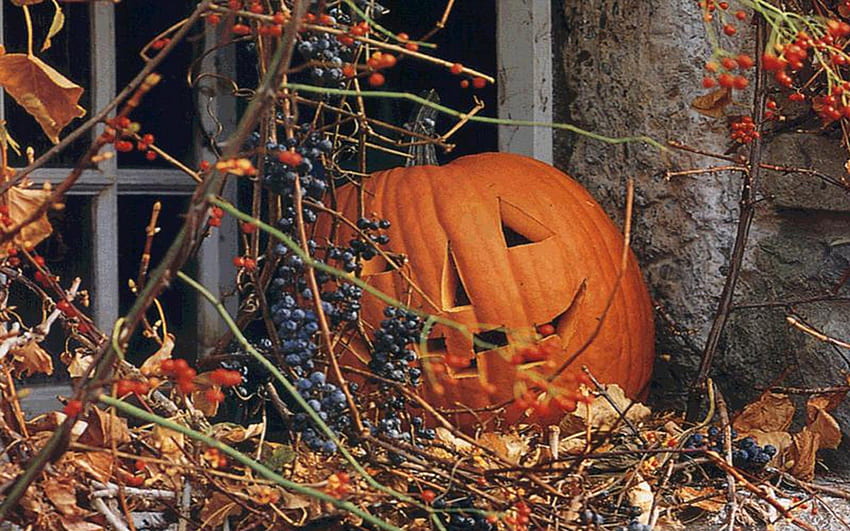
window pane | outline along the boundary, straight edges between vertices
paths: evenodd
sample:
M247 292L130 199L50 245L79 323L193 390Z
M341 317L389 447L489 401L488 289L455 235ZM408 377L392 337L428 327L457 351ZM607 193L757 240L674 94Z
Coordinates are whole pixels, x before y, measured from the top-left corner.
M183 41L162 63L156 71L162 75L162 81L144 98L140 107L132 113L131 118L140 123L142 133L154 133L157 145L185 163L191 154L193 117L194 111L192 96L185 77L193 57L193 45ZM119 88L129 82L145 65L138 52L156 35L187 16L192 10L193 2L169 1L152 2L123 2L116 5L117 81ZM124 167L168 166L161 158L149 163L145 158L144 153L134 151L119 154L119 164ZM152 50L149 54L157 53Z
M185 196L122 195L118 199L119 221L119 246L120 252L118 265L120 282L120 312L125 315L136 299L128 287L128 279L137 280L140 262L145 247L146 231L154 204L158 199L162 204L158 225L162 230L153 238L149 271L154 271L181 227L189 198ZM176 343L174 356L193 358L197 351L197 307L195 291L176 279L159 298L165 314L168 331L175 335ZM139 364L153 351L153 341L144 339L139 332L132 339L128 352L128 359ZM193 260L183 269L187 274L195 276L196 266ZM152 323L159 319L153 306L147 315Z
M72 81L85 89L79 102L91 115L90 82L91 74L89 48L90 44L88 4L80 3L60 3L66 18L64 29L52 41L52 46L44 52L39 52L54 14L53 2L43 2L29 6L33 18L34 36L33 47L39 58ZM36 121L10 97L6 94L5 107L7 125L12 135L23 147L32 146L38 156L51 147L52 143L45 135ZM22 9L7 1L3 5L3 25L6 53L27 53L27 32ZM66 166L74 164L89 145L90 140L86 134L50 162L50 166ZM76 118L60 134L60 138L83 122ZM24 165L25 161L11 152L13 165Z
M431 41L438 46L436 50L423 50L449 61L456 62L494 76L496 72L496 11L495 0L478 0L474 2L455 2L445 28L438 32ZM386 85L383 89L418 94L429 89L436 89L443 105L465 113L473 107L473 95L480 97L486 106L481 115L496 116L496 87L491 83L481 90L463 89L458 85L462 78L451 74L443 68L419 60L405 60L396 67L385 71ZM432 29L441 16L447 4L446 0L419 0L415 2L404 0L380 2L391 11L379 20L382 24L395 31L410 33L411 38L420 37ZM441 164L462 155L498 150L498 134L496 126L469 122L449 139L458 146L454 151L444 156L437 150ZM371 115L399 125L406 123L414 106L403 101L381 102L371 101L375 108ZM456 119L441 114L437 122L437 132L444 132L454 124ZM403 163L400 159L387 161L389 166ZM379 160L377 156L372 158L373 163Z
M64 288L68 289L75 277L81 277L81 290L93 290L92 281L92 229L91 196L66 196L65 209L49 212L49 218L53 227L53 234L47 239L37 246L36 251L45 258L46 265L52 273L60 277L59 283ZM66 335L60 319L55 322L46 340L42 343L42 347L53 356L54 375L50 377L39 375L25 379L29 383L51 381L69 381L67 371L58 357L65 348ZM10 305L16 307L15 311L27 326L33 326L42 321L42 302L33 292L19 284L14 283L10 295ZM91 311L78 303L77 307L85 313L91 316ZM78 345L72 342L68 346L72 349ZM32 272L28 271L27 276L32 278Z

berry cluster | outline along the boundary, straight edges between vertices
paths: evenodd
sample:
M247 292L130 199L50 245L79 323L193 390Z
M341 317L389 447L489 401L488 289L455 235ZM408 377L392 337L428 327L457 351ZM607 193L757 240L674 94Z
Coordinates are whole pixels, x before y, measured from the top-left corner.
M755 124L751 116L743 116L740 120L734 121L731 125L731 139L742 144L748 144L760 136Z
M154 135L149 133L139 136L141 125L137 122L132 122L127 116L119 116L106 121L107 126L101 136L101 141L105 143L112 143L118 152L129 152L135 149L145 153L146 159L151 161L157 159L157 153L150 147L155 143L155 139Z
M466 530L489 531L497 529L493 518L487 516L475 508L475 501L472 496L462 495L455 498L450 497L448 493L441 497L434 499L431 504L435 509L442 510L451 510L451 513L440 514L440 517L448 531L462 531ZM520 529L518 526L513 529Z
M380 326L375 332L371 359L368 366L373 373L383 378L401 383L405 383L416 386L421 382L421 369L412 365L417 361L417 355L412 345L418 342L422 327L422 321L418 316L410 312L387 306L384 311L385 319L381 321Z
M761 470L777 453L777 449L772 445L768 444L761 448L753 437L744 437L737 440L738 433L732 429L733 449L733 464L737 467L753 471ZM704 433L696 433L691 435L685 444L684 449L700 449L709 450L723 454L724 436L719 428L712 426Z

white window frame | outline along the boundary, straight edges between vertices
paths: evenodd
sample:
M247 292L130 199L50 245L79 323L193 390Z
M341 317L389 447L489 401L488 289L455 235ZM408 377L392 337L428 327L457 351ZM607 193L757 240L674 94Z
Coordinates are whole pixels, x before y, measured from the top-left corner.
M86 287L91 293L94 321L103 331L110 331L119 314L119 290L125 279L120 279L117 265L120 252L118 229L118 196L146 194L188 196L194 192L196 183L184 173L175 169L149 168L121 168L115 156L98 162L98 170L85 170L68 195L90 196L92 200L92 227L88 228L92 233L92 285ZM91 113L105 107L117 94L116 69L117 62L115 8L111 2L93 2L89 5L91 80L79 80L91 94ZM227 220L203 242L198 253L198 280L218 295L232 285L235 274L231 259L238 253L235 221ZM215 310L198 295L198 337L200 341L217 339L224 326ZM235 54L230 47L205 55L202 65L203 71L227 74L234 72ZM216 96L213 105L226 129L236 123L235 98ZM35 182L59 182L67 176L71 168L40 168L29 176ZM213 154L197 139L193 146L191 166L202 160L213 160ZM205 112L198 112L200 127L213 132L216 126ZM216 43L214 31L209 26L205 33L205 49L211 49ZM5 117L4 93L0 88L0 120ZM225 190L225 196L235 196L235 183L229 183ZM103 130L100 125L92 131L92 141ZM3 12L0 8L0 28L4 28ZM208 108L205 101L196 103L197 108ZM203 355L202 348L213 345L199 345L199 355ZM4 31L0 29L0 44L4 37ZM200 139L205 135L193 134L193 138ZM229 302L231 312L236 301Z
M553 123L552 17L551 0L497 0L497 79L498 97L497 102L498 116L503 119L526 120L544 123ZM546 127L519 127L501 125L498 133L499 151L523 154L553 164L553 129Z

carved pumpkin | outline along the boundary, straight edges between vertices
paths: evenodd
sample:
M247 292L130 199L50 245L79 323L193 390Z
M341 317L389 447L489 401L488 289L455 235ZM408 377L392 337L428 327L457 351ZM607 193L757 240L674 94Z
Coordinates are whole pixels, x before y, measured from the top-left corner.
M534 336L555 351L553 364L540 364L537 370L544 374L577 350L592 333L615 284L624 240L616 227L589 194L578 183L551 166L526 157L510 154L491 153L462 157L444 166L416 166L379 172L364 181L364 213L391 220L389 250L407 257L403 270L428 298L413 289L381 256L364 263L362 278L378 289L417 308L466 325L477 338L498 348L484 351L460 331L441 325L435 326L428 341L427 363L457 354L469 360L467 369L448 369L448 375L439 386L426 378L421 391L435 407L479 409L513 398L518 366L511 363L512 352L535 330L545 330L547 337ZM630 255L627 270L598 336L560 380L576 374L586 364L601 382L619 384L631 398L643 395L650 377L654 358L654 326L650 300L634 257ZM357 219L357 188L348 185L337 190L337 209L352 219ZM366 293L361 314L367 324L377 325L381 321L384 303ZM342 228L337 241L347 241L353 234ZM319 232L327 231L327 223L319 223Z

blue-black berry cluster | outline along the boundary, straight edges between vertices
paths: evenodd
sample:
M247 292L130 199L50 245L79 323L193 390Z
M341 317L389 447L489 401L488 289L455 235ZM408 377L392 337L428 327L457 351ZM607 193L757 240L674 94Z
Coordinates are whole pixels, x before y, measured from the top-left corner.
M352 54L352 48L344 45L333 35L325 33L310 33L305 34L297 46L297 50L305 60L309 62L310 66L308 70L310 81L314 84L320 86L340 86L344 83L343 65L351 60ZM355 47L359 44L355 42L351 47Z
M732 448L733 464L737 467L752 471L756 471L764 467L777 453L777 449L772 445L768 444L763 447L759 446L753 437L744 437L739 439L736 431L732 429L731 434L733 439ZM722 431L713 425L704 433L696 433L691 435L684 446L687 449L702 449L711 450L722 455L724 451L724 437Z
M375 374L386 379L415 386L421 382L421 369L412 365L417 359L417 354L412 345L418 342L422 329L422 321L416 314L392 307L387 307L384 311L385 319L381 321L379 329L374 333L373 351L368 367Z
M475 509L474 500L473 496L461 496L457 498L447 499L448 495L435 499L432 505L435 509L442 510L448 509L453 511L450 513L445 513L440 516L444 524L449 531L493 531L497 529L495 525L487 521L486 517L483 513L476 511L465 512L464 509Z

